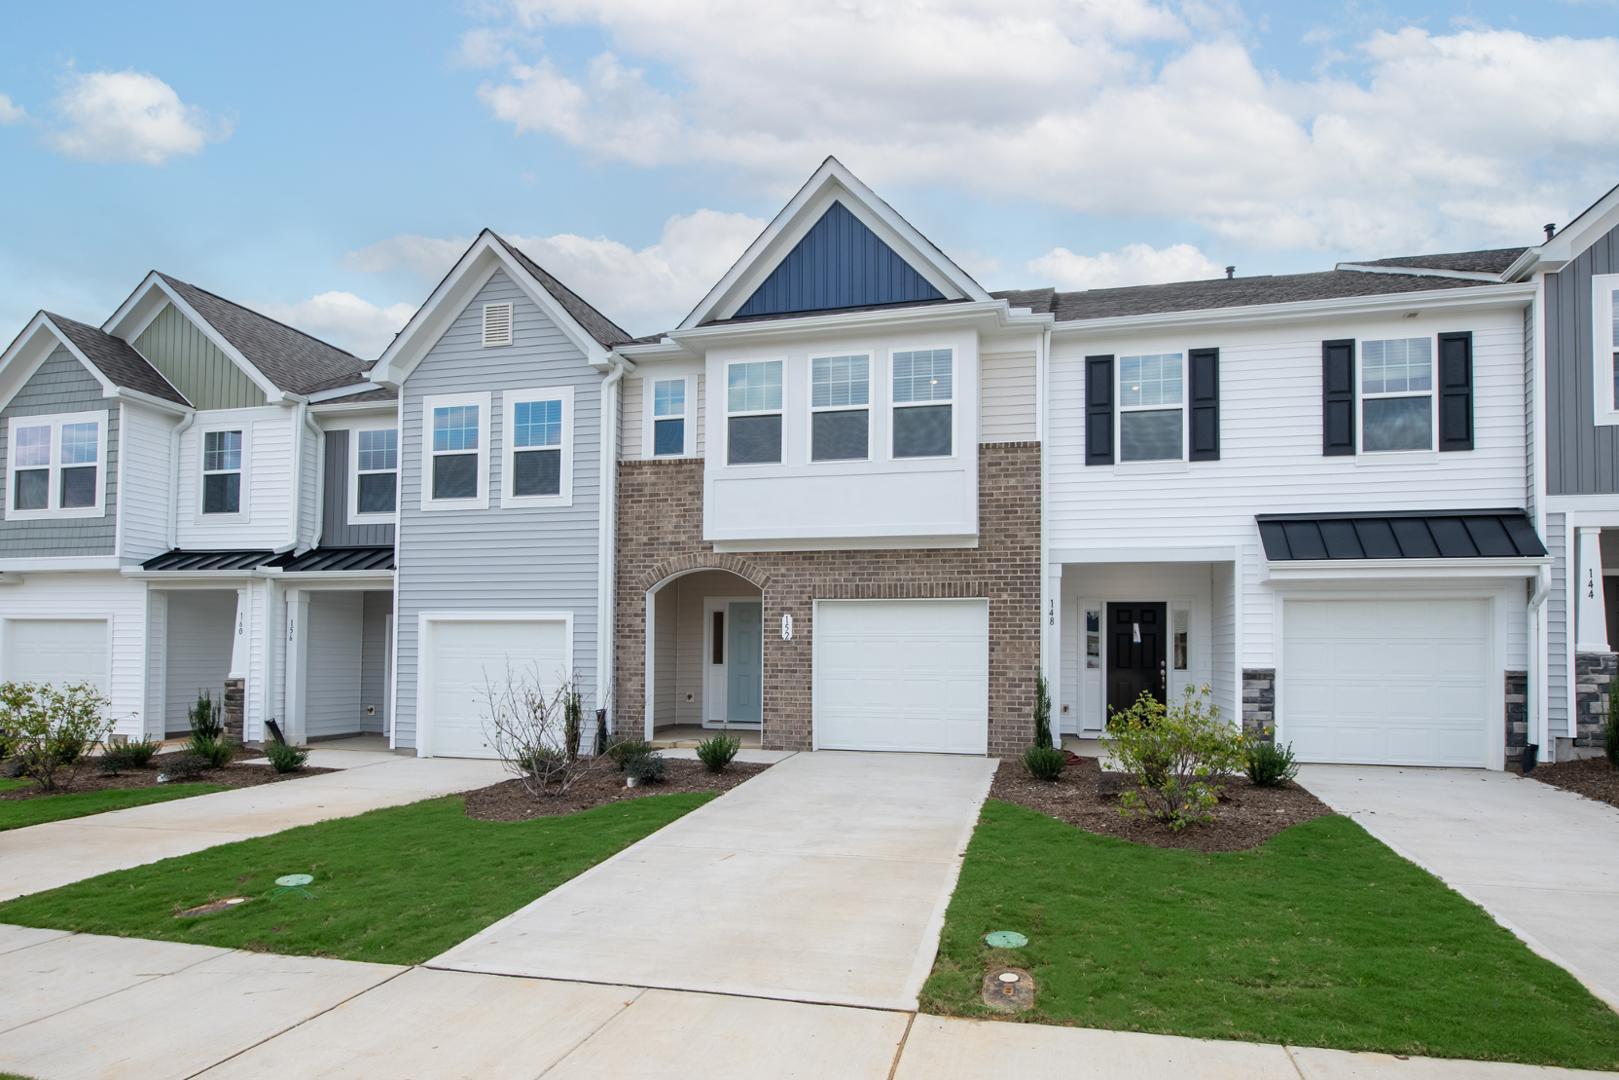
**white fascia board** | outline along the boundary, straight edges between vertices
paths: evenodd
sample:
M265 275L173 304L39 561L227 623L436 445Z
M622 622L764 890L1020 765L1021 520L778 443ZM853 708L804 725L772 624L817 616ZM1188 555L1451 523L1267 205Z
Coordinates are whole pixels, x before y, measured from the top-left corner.
M55 346L52 342L65 346L70 353L101 386L105 395L111 396L118 390L103 373L82 354L50 320L44 312L38 312L0 357L0 409L5 408L20 389L54 351ZM43 340L45 347L38 346Z
M191 415L196 411L193 407L161 398L125 387L118 387L114 396L122 399L154 408L179 416Z
M1439 310L1531 302L1536 293L1533 284L1516 282L1465 288L1234 307L1055 322L1052 332L1065 336L1095 336L1125 331L1197 326L1224 326L1322 319L1337 316L1355 316L1419 310Z
M1234 545L1146 546L1139 545L1130 547L1090 548L1053 548L1048 552L1047 565L1088 564L1173 563L1234 562L1240 558L1240 550Z
M119 557L115 556L93 556L14 558L0 559L0 573L80 571L78 570L119 570L122 565Z
M1596 240L1619 226L1619 185L1616 185L1550 239L1532 250L1540 263L1556 262L1560 265L1574 259Z
M167 285L156 271L152 271L136 290L103 326L104 331L129 341L127 322L153 290L158 291L254 382L271 402L282 400L288 395L251 363L210 323L181 298L177 292Z
M384 399L359 402L347 402L339 401L311 404L310 411L319 416L338 416L371 413L395 413L398 409L398 399Z
M1421 267L1386 266L1343 262L1335 265L1336 270L1363 273L1468 280L1491 282L1501 282L1505 278L1500 274Z
M1277 581L1315 581L1408 578L1477 578L1534 577L1540 567L1552 565L1550 556L1537 557L1425 559L1309 560L1265 562L1266 578Z
M392 588L395 575L393 571L325 571L291 572L270 568L261 568L254 573L258 576L305 588L322 583L327 583L349 589L369 583L381 588Z
M1004 300L992 299L984 301L969 301L900 308L880 308L867 311L834 313L818 315L811 313L801 317L714 324L669 332L669 339L681 344L694 343L698 352L702 346L734 339L759 339L800 335L878 325L893 325L897 328L908 328L935 323L981 321L995 327L1019 325L1034 329L1053 323L1052 316L1014 316Z
M306 400L311 404L329 401L359 393L366 392L376 389L376 384L367 381L363 381L352 384L311 393L306 396Z

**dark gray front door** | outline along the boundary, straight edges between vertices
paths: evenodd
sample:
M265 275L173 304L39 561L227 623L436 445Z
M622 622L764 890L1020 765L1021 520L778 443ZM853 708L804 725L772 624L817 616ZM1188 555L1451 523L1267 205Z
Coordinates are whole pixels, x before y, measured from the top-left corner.
M1166 634L1167 604L1160 603L1114 602L1106 604L1107 686L1108 714L1128 709L1143 691L1149 691L1161 701L1166 700Z

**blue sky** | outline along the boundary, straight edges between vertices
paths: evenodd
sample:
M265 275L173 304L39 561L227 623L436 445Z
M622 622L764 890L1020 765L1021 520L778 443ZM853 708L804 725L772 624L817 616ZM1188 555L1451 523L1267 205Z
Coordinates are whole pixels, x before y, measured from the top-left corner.
M1232 262L1245 274L1323 268L1338 258L1535 241L1542 221L1565 221L1619 178L1619 9L1613 2L1353 4L1032 0L1010 14L995 0L800 6L759 0L704 0L702 11L655 0L490 0L413 4L331 3L110 5L93 16L61 4L8 12L10 47L0 65L0 332L7 339L40 306L99 323L150 268L160 268L373 356L479 227L499 229L634 332L658 330L689 307L826 153L835 153L990 288L1052 284L1076 288L1207 275Z

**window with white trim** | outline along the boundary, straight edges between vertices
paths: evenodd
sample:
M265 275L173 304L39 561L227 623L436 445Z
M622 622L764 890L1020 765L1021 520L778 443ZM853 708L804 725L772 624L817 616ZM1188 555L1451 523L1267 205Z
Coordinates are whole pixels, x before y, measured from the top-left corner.
M423 401L425 438L424 475L422 483L422 509L487 508L487 471L489 394L476 394L448 397L429 397Z
M232 515L241 513L242 484L244 455L244 429L203 431L201 512L205 515Z
M652 456L683 456L686 451L687 404L687 380L683 378L652 380Z
M362 519L391 518L397 509L398 429L391 427L362 428L353 430L351 518Z
M1427 337L1362 341L1360 349L1360 377L1361 449L1366 453L1434 450L1433 340Z
M101 412L10 418L7 431L6 517L13 520L50 517L97 517L104 512L106 437L107 413Z
M869 456L870 403L869 356L863 354L811 357L810 432L810 461L866 460Z
M571 499L572 387L507 391L503 396L505 410L502 461L502 506L564 505Z
M1592 277L1593 347L1593 385L1599 389L1593 396L1595 422L1604 425L1619 424L1619 274L1603 274Z
M1185 409L1184 354L1178 352L1120 357L1118 369L1118 461L1123 462L1179 461L1185 458Z
M727 418L727 461L729 465L781 463L782 457L782 360L735 362L728 365L726 390Z
M953 454L954 381L953 376L953 351L948 348L896 351L891 355L892 407L892 456L896 458L947 457Z

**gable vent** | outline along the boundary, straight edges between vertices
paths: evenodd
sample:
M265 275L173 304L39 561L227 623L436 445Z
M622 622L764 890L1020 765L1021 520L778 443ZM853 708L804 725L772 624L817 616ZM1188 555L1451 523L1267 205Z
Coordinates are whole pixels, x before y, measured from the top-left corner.
M512 344L513 304L509 302L485 304L483 310L483 347L507 346Z

